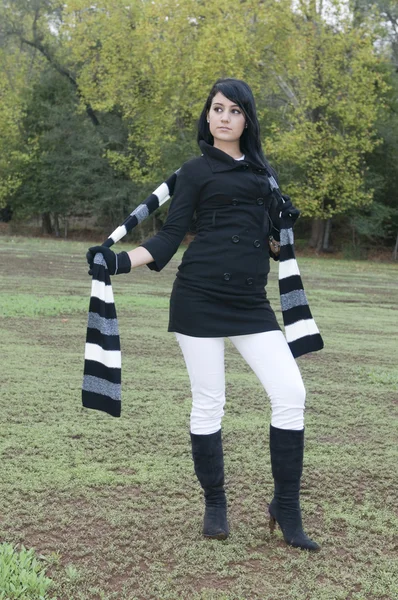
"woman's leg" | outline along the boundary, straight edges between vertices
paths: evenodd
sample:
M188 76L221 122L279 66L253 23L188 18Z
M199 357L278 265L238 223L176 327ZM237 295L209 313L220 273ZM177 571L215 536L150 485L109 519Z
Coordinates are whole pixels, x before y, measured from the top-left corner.
M279 429L300 430L304 429L305 390L300 371L281 330L261 333L230 337L231 341L255 373L265 389L270 399L272 411L271 420L271 425Z
M269 506L271 532L274 530L276 520L281 528L286 542L290 545L315 552L321 548L303 532L299 498L300 486L303 464L305 391L300 372L283 335L280 331L240 336L236 336L229 338L256 374L271 399L272 414L270 432L270 447L272 471L274 480L274 497Z
M225 396L224 344L224 338L199 338L176 333L176 337L182 351L191 383L192 401L192 406L190 422L190 429L193 434L208 435L214 433L221 429L221 421L224 414Z
M176 333L176 337L183 353L191 383L192 399L192 407L190 423L192 450L195 472L204 491L205 501L205 513L203 527L203 533L205 537L220 539L226 539L229 533L227 518L227 507L224 486L224 467L221 428L221 421L224 413L225 395L224 338L197 338Z

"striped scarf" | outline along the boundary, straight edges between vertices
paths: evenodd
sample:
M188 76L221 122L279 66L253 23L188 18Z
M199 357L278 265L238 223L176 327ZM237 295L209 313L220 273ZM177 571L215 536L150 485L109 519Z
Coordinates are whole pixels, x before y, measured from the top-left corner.
M293 231L288 219L283 219L283 223L280 233L279 282L280 299L286 338L292 354L296 358L304 354L322 349L324 345L317 326L312 316L302 282L294 251L294 244Z
M96 253L94 260L85 351L84 372L82 390L82 402L84 407L100 410L118 418L121 413L121 354L119 332L116 311L110 277L104 258L101 253ZM178 171L176 171L151 194L145 201L135 208L127 218L109 237L102 246L110 247L117 242L170 198L174 191Z
M118 323L109 273L103 255L98 252L94 260L86 342L82 396L83 407L104 411L113 416L121 416L121 355ZM291 218L281 219L279 267L279 287L282 312L287 342L295 358L307 353L323 349L323 341L310 311L294 252L294 241ZM130 231L169 199L173 194L178 171L176 171L127 217L123 224L116 229L102 245L110 247L121 239ZM274 177L268 174L271 189L278 200L284 201L278 185Z
M106 263L102 254L97 252L94 259L91 293L85 349L85 356L82 395L83 407L92 408L104 411L118 418L121 413L121 355L118 323L110 277Z
M279 268L279 285L280 299L286 339L292 353L295 358L314 351L321 350L324 346L323 340L312 316L304 289L294 251L294 238L291 218L281 218ZM268 177L271 189L276 198L283 203L285 202L276 179L268 172Z

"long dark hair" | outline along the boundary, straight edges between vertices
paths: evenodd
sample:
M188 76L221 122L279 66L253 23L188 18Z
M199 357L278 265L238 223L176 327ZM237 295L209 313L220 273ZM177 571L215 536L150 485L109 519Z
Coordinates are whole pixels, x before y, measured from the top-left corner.
M250 156L258 161L266 167L270 166L263 153L260 136L260 128L257 116L255 102L251 89L244 81L232 78L223 78L216 81L211 90L199 119L198 126L198 134L197 138L198 142L203 140L212 146L215 140L210 132L207 116L211 106L212 101L215 95L220 92L227 98L239 106L243 112L246 119L247 128L244 129L240 139L240 148L244 154Z

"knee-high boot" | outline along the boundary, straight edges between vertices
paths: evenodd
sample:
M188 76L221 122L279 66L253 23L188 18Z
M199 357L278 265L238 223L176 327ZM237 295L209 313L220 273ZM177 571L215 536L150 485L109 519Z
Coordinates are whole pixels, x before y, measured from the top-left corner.
M224 488L224 467L221 429L217 432L209 435L199 435L191 433L192 450L195 472L200 483L204 491L205 503L205 511L203 527L203 535L208 538L223 540L227 538L229 533L229 529L227 519L227 506Z
M270 425L270 447L272 471L275 486L274 497L268 508L270 517L270 531L274 531L276 522L280 525L285 541L289 545L311 551L320 551L320 546L306 535L303 530L299 498L300 484L303 466L304 438L304 431L286 430L276 428Z

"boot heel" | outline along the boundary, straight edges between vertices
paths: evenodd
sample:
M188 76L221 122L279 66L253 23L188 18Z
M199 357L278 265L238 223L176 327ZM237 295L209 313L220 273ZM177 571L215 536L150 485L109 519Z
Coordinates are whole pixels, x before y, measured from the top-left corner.
M269 523L269 525L270 533L273 534L275 530L276 526L276 521L274 517L270 516Z
M273 534L275 530L276 526L276 519L272 516L270 511L268 507L269 521L269 525L270 533Z

